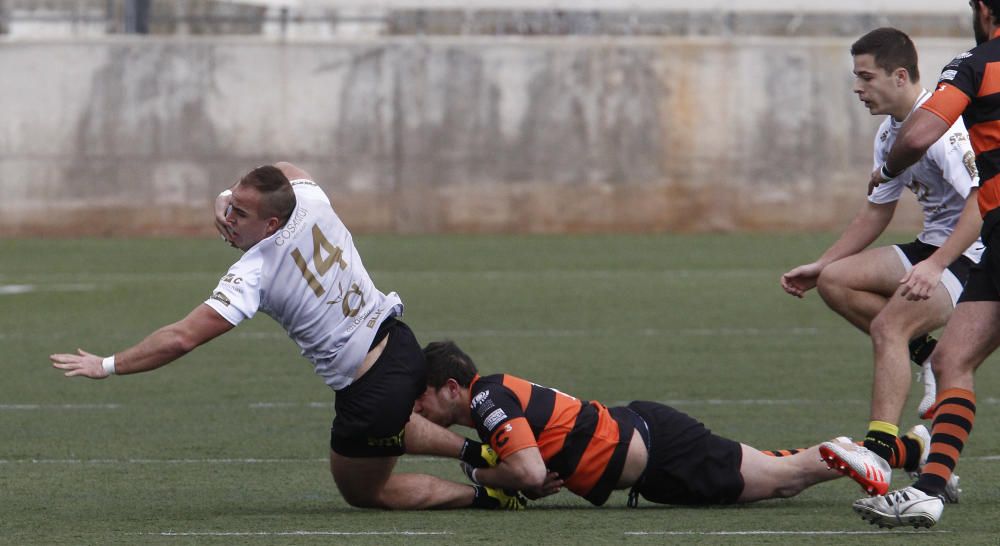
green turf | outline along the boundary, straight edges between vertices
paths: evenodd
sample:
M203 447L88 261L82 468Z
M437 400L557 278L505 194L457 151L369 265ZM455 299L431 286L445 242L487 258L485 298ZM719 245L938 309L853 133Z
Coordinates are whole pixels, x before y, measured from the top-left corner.
M595 509L567 493L536 502L528 512L514 514L471 511L389 513L348 508L333 486L326 463L332 394L277 326L263 315L156 373L98 381L65 379L48 365L47 354L82 348L101 354L123 348L202 302L238 253L212 240L0 240L0 542L12 544L265 544L389 543L712 544L781 543L1000 544L1000 458L1000 431L997 426L1000 369L994 357L978 373L979 410L975 430L959 467L965 492L961 505L949 506L935 531L853 534L878 531L854 516L849 506L861 491L849 480L823 484L793 499L729 508L624 507L624 494L616 493L605 508ZM445 337L458 341L486 372L511 372L583 397L614 403L639 398L669 402L705 421L716 432L762 448L800 447L841 434L864 434L871 370L869 340L827 310L813 293L802 302L784 294L776 282L783 270L813 258L832 240L829 235L560 236L556 237L361 237L357 243L379 288L400 292L407 306L406 319L422 342ZM455 463L403 458L400 468L461 479ZM297 532L406 532L433 534L308 535ZM12 285L31 285L32 291L10 295ZM904 414L905 426L913 425L913 400Z

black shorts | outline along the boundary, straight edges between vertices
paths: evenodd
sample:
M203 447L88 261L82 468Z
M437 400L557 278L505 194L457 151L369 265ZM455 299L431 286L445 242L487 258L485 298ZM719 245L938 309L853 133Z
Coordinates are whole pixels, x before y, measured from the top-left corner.
M410 417L415 401L426 389L426 364L422 350L409 327L401 321L389 317L380 327L372 346L379 344L387 333L388 341L383 352L369 370L356 381L336 392L335 405L336 414L331 427L331 449L341 455L348 457L385 457L402 455L405 451L403 430Z
M939 247L916 240L909 243L899 244L893 245L900 249L909 261L911 265L915 265L929 258ZM973 261L963 254L946 267L958 280L961 284L965 284L969 276L971 268L976 265Z
M981 235L985 248L978 265L973 266L959 302L988 301L1000 301L1000 247L1000 230L996 229L1000 221L1000 209L994 209L985 215Z
M739 443L713 434L702 423L671 407L654 402L634 401L627 406L645 421L650 433L649 457L645 473L634 489L647 501L664 504L688 505L734 504L745 487L741 472L742 448Z

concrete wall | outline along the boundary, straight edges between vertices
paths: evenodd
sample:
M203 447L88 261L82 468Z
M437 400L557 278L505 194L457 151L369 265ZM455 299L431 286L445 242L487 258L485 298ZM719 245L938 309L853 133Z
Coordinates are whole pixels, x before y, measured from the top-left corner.
M691 38L464 38L267 43L256 39L109 39L68 42L0 41L0 237L39 234L210 234L210 199L255 165L285 159L308 168L334 198L345 222L359 232L520 232L774 229L829 229L843 226L863 200L876 123L851 93L849 39ZM925 84L933 86L939 67L970 45L963 40L919 40Z

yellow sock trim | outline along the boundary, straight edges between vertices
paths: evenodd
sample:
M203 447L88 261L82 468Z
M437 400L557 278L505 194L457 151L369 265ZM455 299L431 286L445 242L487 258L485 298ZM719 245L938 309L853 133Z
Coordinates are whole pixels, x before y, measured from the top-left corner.
M869 431L881 432L889 434L893 436L898 436L899 432L898 426L887 422L879 421L871 421L869 425Z

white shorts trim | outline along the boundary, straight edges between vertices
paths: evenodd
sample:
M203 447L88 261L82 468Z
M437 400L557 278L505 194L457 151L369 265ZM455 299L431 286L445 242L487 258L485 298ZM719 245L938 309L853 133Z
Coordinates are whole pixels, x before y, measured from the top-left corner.
M951 297L953 309L954 308L963 290L963 285L960 281L950 269L946 267L943 272L940 281L944 286ZM893 244L893 248L896 252L907 273L914 267L899 246Z

